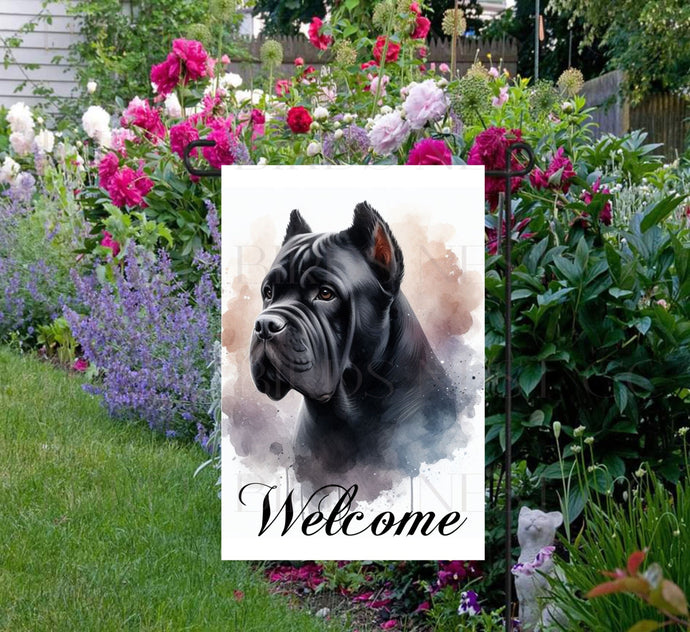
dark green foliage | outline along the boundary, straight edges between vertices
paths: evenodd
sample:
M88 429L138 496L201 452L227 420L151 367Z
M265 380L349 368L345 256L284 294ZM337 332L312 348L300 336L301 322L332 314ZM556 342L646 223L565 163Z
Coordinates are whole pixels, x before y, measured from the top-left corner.
M323 0L257 0L254 9L254 14L262 18L265 24L263 32L267 35L296 35L299 31L301 24L311 22L312 17L318 17L323 19L328 9L332 8L332 4Z

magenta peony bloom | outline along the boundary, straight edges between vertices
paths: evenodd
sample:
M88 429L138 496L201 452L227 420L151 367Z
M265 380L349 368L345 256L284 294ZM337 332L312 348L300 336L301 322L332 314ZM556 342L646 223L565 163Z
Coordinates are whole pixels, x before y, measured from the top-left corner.
M232 119L228 118L226 119L216 119L211 121L209 125L212 129L206 138L215 141L216 145L212 147L204 147L202 150L204 157L212 167L219 168L223 165L229 165L234 164L238 142L233 134L232 123Z
M277 96L285 96L289 94L290 90L291 82L286 79L278 79L275 84L275 92Z
M550 164L546 171L536 168L530 175L530 182L534 188L539 190L548 188L562 190L565 194L569 191L571 179L576 175L570 159L565 156L563 147L559 147Z
M184 158L184 148L191 142L199 139L199 133L196 127L188 120L175 125L170 128L170 142L171 150L181 158ZM195 148L191 153L192 157L197 155L197 151Z
M159 138L164 138L166 133L165 127L161 119L158 109L151 108L147 100L143 100L135 96L130 102L124 112L121 118L121 126L126 127L135 126L145 130L145 135L151 142L155 142Z
M78 358L74 363L72 369L78 372L85 372L89 366L89 361L84 358Z
M467 163L471 165L484 165L487 170L502 170L506 168L506 149L512 144L522 140L520 129L514 129L507 131L503 128L491 127L478 134L468 155ZM485 177L485 198L489 202L491 210L495 209L498 203L499 192L505 192L504 179L495 177ZM519 176L511 179L511 191L513 192L518 189L522 180ZM513 154L511 164L513 171L518 169L522 166Z
M120 244L114 240L112 235L107 231L103 231L103 237L100 243L100 245L111 250L113 257L116 257L120 251Z
M135 171L129 167L124 167L115 173L111 179L107 190L112 200L113 204L121 208L125 206L146 206L144 199L153 186L153 182L149 179L141 169Z
M178 84L180 79L180 59L172 52L168 54L165 61L159 64L152 66L150 76L151 82L155 84L157 92L165 98L174 91Z
M450 151L444 141L427 138L417 142L410 152L406 164L409 165L448 165L452 164L452 156Z
M310 25L308 31L309 40L313 46L321 50L326 50L333 40L333 37L327 35L323 35L319 33L324 21L317 17L313 17Z
M411 35L411 39L425 39L429 33L430 27L430 20L424 16L418 15L415 22L415 27Z
M191 80L197 80L203 77L212 76L210 65L210 59L201 42L194 40L186 40L181 38L173 41L173 53L180 59L183 64L183 76L185 85Z
M119 168L119 160L117 155L113 152L109 152L101 159L98 165L99 179L99 186L104 189L107 189L112 178Z

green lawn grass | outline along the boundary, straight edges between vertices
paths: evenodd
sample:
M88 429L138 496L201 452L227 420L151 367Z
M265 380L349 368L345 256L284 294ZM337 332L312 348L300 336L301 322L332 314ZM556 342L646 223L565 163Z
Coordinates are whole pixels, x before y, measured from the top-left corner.
M214 484L216 472L204 471L195 479L192 474L204 456L196 446L182 445L153 435L143 427L111 421L95 398L82 392L80 379L32 358L20 357L0 347L0 630L23 631L211 630L238 631L313 631L326 629L326 624L302 611L291 609L284 599L271 595L262 577L243 562L220 561L220 504ZM233 594L238 589L245 593L239 602Z

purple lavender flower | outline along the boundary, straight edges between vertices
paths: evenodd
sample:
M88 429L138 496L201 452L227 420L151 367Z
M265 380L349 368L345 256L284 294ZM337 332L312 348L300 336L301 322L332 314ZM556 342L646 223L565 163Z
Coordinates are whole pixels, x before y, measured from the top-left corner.
M346 158L350 161L362 158L367 152L370 146L370 142L369 137L365 129L354 124L352 124L342 129L343 135L337 140L332 132L325 135L323 142L323 153L326 158L330 160L334 160L340 157Z
M113 416L123 419L143 419L153 429L163 432L173 431L191 438L198 422L208 423L207 413L211 400L211 371L209 367L213 359L213 344L220 331L220 303L211 273L205 272L192 290L186 292L172 271L169 257L162 250L157 256L143 249L134 247L125 252L124 269L114 268L114 282L100 282L94 274L74 278L78 297L84 306L81 310L65 309L65 315L86 359L100 370L103 376L102 382L89 390L102 396L104 404Z

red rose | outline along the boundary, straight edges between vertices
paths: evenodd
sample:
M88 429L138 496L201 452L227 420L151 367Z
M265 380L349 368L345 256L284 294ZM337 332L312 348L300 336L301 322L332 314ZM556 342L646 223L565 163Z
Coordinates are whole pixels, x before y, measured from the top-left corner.
M313 120L307 109L301 106L297 106L290 109L287 114L287 123L293 133L305 133L309 131L311 124Z
M417 142L410 152L406 164L411 165L448 165L452 164L452 155L445 143L441 140L427 138Z
M428 18L418 15L415 22L415 28L411 36L414 39L425 39L429 33L430 27L430 21Z
M373 49L373 56L378 64L380 64L383 51L387 38L383 36L378 36ZM385 62L392 62L398 59L400 49L400 45L389 41L388 42Z
M321 50L326 50L333 40L333 37L326 35L322 35L319 33L324 21L317 17L313 17L308 32L309 40L313 46Z

